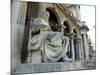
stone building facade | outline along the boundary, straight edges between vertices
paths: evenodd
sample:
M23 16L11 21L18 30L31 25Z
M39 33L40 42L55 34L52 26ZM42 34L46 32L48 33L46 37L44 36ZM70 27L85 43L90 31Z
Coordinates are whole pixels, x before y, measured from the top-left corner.
M32 2L22 1L12 0L11 5L11 67L12 73L27 73L44 72L61 71L73 70L90 69L95 69L95 52L90 44L90 42L87 33L89 30L89 28L88 27L84 21L81 21L80 6L81 5L65 4L47 3ZM61 32L65 33L63 35L69 38L69 46L67 47L68 49L66 53L66 54L68 57L68 62L58 61L51 63L47 62L43 62L39 60L41 57L38 51L34 52L32 57L33 63L31 63L31 64L27 62L29 55L29 44L30 36L33 35L29 32L31 32L31 25L33 24L34 20L40 16L42 11L44 11L44 10L49 12L49 18L48 22L51 28L52 32ZM55 70L53 67L55 66L56 68L57 66L60 68ZM40 64L42 69L35 67L39 67ZM92 49L92 53L91 51ZM46 67L47 66L49 67ZM50 67L52 68L49 68Z

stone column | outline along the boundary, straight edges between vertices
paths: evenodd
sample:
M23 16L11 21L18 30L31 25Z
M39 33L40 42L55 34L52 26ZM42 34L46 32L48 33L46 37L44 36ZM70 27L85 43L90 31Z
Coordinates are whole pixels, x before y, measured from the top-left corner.
M84 41L84 45L85 53L86 60L89 60L89 51L88 44L88 40L86 38L86 34L84 34L83 37Z
M71 40L71 49L72 55L72 59L75 60L75 56L74 45L74 33L70 33L69 36Z
M81 39L79 38L77 38L75 39L76 43L76 47L77 55L76 53L77 59L78 60L80 60L82 58L81 55Z
M81 60L84 60L84 55L83 46L82 35L81 36L80 45L82 46L80 47L81 53Z
M84 20L82 23L81 29L81 33L83 36L82 40L83 38L83 43L84 47L83 45L84 49L83 47L85 54L85 60L89 61L89 52L88 41L86 35L87 35L87 31L89 31L88 26L87 28L87 24L86 26Z

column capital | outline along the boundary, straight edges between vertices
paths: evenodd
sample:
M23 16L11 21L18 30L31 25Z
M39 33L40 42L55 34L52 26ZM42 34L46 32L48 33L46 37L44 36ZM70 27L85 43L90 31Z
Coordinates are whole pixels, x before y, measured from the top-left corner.
M76 37L75 40L77 42L81 42L81 37Z
M70 33L68 34L69 38L73 39L75 34L76 33Z
M81 22L82 26L79 28L82 30L89 31L89 30L88 26L87 26L85 21Z

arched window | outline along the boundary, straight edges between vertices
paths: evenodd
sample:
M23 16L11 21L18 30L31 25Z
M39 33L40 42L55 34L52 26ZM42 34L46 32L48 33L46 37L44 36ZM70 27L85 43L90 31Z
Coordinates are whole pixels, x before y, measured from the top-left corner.
M69 32L70 34L70 27L68 22L66 21L65 20L63 24L65 28L64 29L64 34L66 37Z
M64 35L67 36L68 36L68 35L71 31L71 27L69 23L67 22L69 21L64 21L63 25L64 27ZM72 58L72 54L71 45L71 40L69 40L69 48L67 53L66 53L68 57L68 58Z
M77 38L77 34L78 34L75 28L73 31L75 33L74 38Z
M60 25L59 25L57 17L54 12L53 9L54 8L46 8L46 9L49 13L50 14L49 19L49 24L51 27L52 31L60 31L61 29Z

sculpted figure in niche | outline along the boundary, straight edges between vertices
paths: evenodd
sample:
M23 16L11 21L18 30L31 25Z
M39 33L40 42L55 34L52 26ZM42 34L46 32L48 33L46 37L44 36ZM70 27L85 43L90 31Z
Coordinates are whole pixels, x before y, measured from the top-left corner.
M49 12L48 12L44 10L45 11L42 11L39 17L35 19L33 23L32 22L32 26L30 30L31 30L31 33L35 33L39 31L39 33L35 35L31 36L31 35L30 33L31 38L29 40L29 47L28 49L29 53L28 62L31 63L35 63L33 62L37 61L38 58L36 57L40 56L39 62L51 62L64 61L68 61L68 58L66 54L68 48L69 42L69 38L63 35L63 32L53 32L50 27L48 23L49 17ZM35 56L31 56L36 54L33 53L36 51L37 51L40 53Z

